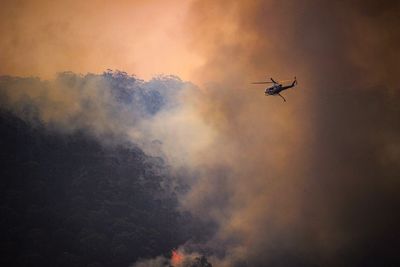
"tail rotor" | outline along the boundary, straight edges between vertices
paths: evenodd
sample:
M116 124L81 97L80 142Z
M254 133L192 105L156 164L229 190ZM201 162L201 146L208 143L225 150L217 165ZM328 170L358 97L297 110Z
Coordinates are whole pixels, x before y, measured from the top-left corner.
M293 85L297 85L298 83L296 76L295 75Z

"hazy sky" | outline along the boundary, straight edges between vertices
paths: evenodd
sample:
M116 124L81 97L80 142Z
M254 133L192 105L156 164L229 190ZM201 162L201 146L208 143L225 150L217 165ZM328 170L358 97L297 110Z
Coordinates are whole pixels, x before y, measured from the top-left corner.
M58 71L70 70L77 72L100 72L108 68L120 69L147 79L158 73L173 73L189 79L190 71L201 63L201 58L189 49L184 26L190 1L169 0L165 1L74 1L53 1L40 0L36 1L2 1L0 28L1 39L0 48L1 74L26 75L38 75L46 78L51 77Z

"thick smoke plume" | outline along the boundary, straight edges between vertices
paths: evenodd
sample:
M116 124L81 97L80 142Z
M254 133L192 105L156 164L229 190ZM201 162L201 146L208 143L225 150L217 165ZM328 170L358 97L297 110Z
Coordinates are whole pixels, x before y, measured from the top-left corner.
M185 203L191 210L219 221L220 231L210 243L213 251L223 250L213 261L218 266L361 266L399 262L398 256L393 248L398 244L398 237L394 237L399 219L395 211L400 202L398 191L400 111L397 104L400 99L397 74L400 69L397 44L400 40L399 17L400 5L395 1L346 1L329 3L317 1L241 1L233 2L196 1L192 6L188 29L197 29L192 35L193 45L208 60L197 76L214 81L214 85L208 85L208 98L202 107L209 121L219 132L218 148L209 152L209 161L205 162L204 175L189 194ZM299 78L299 87L286 93L288 103L281 103L280 99L264 99L261 87L259 91L248 84L255 80L267 78L286 79L295 75Z

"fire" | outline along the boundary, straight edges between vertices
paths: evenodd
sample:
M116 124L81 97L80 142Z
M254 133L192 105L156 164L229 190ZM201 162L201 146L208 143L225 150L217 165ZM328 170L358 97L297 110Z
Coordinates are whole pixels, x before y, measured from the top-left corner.
M172 253L171 260L171 264L174 266L178 266L181 262L182 264L183 258L183 254L176 250L173 250Z

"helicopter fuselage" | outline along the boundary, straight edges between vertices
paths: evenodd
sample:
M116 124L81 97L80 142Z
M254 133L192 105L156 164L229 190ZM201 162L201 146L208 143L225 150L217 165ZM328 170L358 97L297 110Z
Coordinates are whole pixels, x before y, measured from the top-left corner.
M266 96L273 95L277 95L281 97L284 101L286 101L285 98L279 93L282 92L284 90L294 87L297 83L297 81L296 76L291 84L284 86L283 87L282 83L276 82L273 78L269 79L271 80L271 82L267 81L263 82L253 82L253 84L260 84L273 83L273 86L266 88L265 89L265 94Z
M278 94L282 91L295 86L294 85L294 84L286 86L284 86L281 84L276 84L273 86L265 89L265 94L268 95L273 95Z

